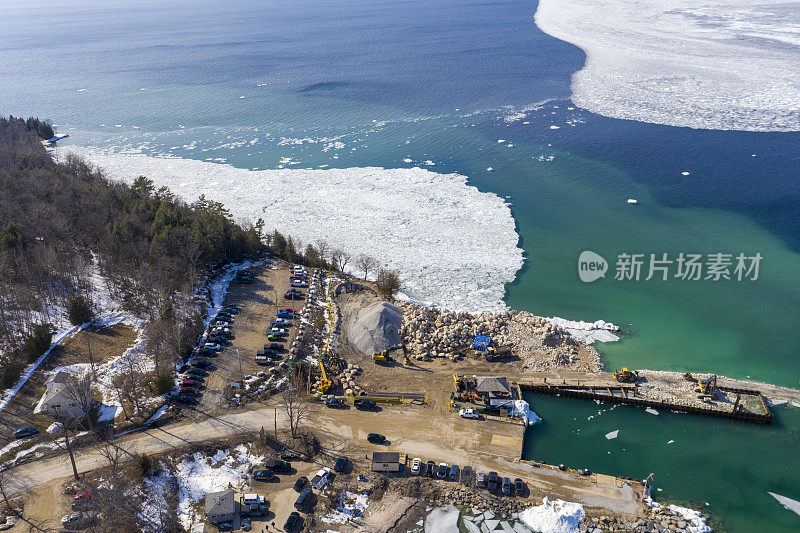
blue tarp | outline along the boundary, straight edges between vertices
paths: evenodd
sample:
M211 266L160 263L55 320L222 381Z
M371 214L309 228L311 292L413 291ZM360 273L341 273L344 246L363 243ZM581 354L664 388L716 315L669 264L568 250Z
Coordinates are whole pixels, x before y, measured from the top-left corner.
M472 348L484 351L488 350L488 347L493 343L490 337L479 335L475 335L473 342Z

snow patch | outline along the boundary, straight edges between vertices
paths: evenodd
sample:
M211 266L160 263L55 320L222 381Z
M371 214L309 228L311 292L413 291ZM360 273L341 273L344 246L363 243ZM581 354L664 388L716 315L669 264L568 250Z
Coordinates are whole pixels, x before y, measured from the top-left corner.
M580 521L586 516L582 504L568 502L558 499L552 502L545 496L541 505L528 508L519 514L519 519L532 531L544 533L570 533L579 531Z

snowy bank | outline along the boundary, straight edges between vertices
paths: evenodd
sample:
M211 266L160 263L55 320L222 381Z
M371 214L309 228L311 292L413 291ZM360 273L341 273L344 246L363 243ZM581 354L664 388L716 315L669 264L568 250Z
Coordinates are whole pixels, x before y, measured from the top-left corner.
M542 421L542 420L534 411L530 410L529 404L524 400L515 400L512 412L512 416L519 417L525 420L527 425L530 426Z
M570 533L579 531L581 520L586 516L582 504L568 502L558 499L552 502L545 496L541 505L528 508L519 514L519 518L531 531L545 533Z
M765 3L736 0L701 2L690 0L540 0L535 17L536 23L544 32L582 48L586 54L586 64L572 79L572 101L579 106L606 116L676 126L728 130L769 131L797 131L800 127L800 84L796 83L797 66L800 61L796 0L771 0Z
M609 342L618 341L619 337L611 332L617 332L621 329L614 324L600 320L592 323L581 321L573 321L557 317L548 317L544 319L557 326L564 328L575 338L587 344L591 344L596 341L603 342Z
M511 282L523 262L511 210L505 201L496 195L482 192L466 183L467 177L456 174L442 174L419 168L386 169L374 167L315 170L310 169L254 170L241 169L228 165L188 159L152 157L138 154L122 155L89 148L69 146L58 148L57 153L62 160L70 151L105 169L110 177L131 183L139 175L145 175L190 201L203 194L225 204L236 218L263 219L268 229L275 228L309 243L323 238L354 255L369 254L399 272L406 293L413 298L431 300L444 307L471 311L503 309L504 284ZM493 253L486 254L487 242Z

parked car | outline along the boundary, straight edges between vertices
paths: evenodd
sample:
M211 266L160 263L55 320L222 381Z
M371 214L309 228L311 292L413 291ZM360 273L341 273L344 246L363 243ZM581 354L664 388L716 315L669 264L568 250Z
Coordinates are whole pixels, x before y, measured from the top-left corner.
M281 352L284 348L281 344L277 343L271 343L268 345L264 345L264 350L272 350L276 352Z
M368 433L367 438L368 442L375 444L382 444L386 442L386 437L383 435L375 433Z
M288 333L286 329L281 328L277 327L271 327L267 332L268 334L277 335L281 335L279 336L285 335Z
M205 369L210 369L214 366L213 365L210 360L199 358L191 361L192 366L196 368Z
M425 465L425 469L424 473L425 477L429 477L431 478L435 477L436 465L435 461L430 460L432 461L428 461Z
M485 488L486 484L486 480L485 473L482 471L476 471L476 488Z
M291 281L290 285L293 287L300 287L304 288L309 286L307 282L303 280L296 279L292 281Z
M198 399L196 396L184 394L180 394L174 397L174 402L178 403L189 404L194 404L198 403Z
M179 395L198 396L202 394L194 387L181 387L180 392L179 390Z
M207 370L202 368L196 367L192 367L187 370L186 373L187 376L199 376L203 377L207 375L208 374Z
M298 300L303 299L303 298L302 294L298 293L290 292L286 292L283 297L284 299L291 300Z
M193 379L185 379L180 382L180 385L182 388L185 387L200 388L202 385L201 381Z
M290 533L300 529L303 524L303 520L301 516L296 512L292 512L288 517L283 527L284 531Z
M500 481L497 472L489 472L488 476L487 485L487 489L491 492L497 492L500 487Z
M520 478L516 478L514 481L514 485L515 491L518 496L524 496L525 492L525 484Z
M343 472L347 469L348 463L348 459L345 457L339 457L336 462L333 468L334 472Z
M291 464L285 461L276 459L272 459L268 460L264 463L265 468L273 470L275 472L291 472Z
M341 409L346 407L345 402L341 399L332 397L327 399L323 402L325 406L330 408Z
M14 431L13 436L18 439L31 437L38 434L38 429L34 427L23 427Z
M308 478L304 476L300 476L295 482L293 488L296 492L300 493L306 486L308 483Z
M419 475L421 473L422 467L422 462L420 458L414 458L412 461L411 469L411 473L415 475Z
M451 465L448 477L450 481L458 481L460 476L460 468L459 466L454 464L455 465Z
M305 488L299 495L296 500L294 504L295 509L301 512L305 512L305 511L311 503L312 495L313 494L310 488Z
M358 398L354 400L354 405L357 409L361 410L365 410L374 411L378 409L377 403L372 400L362 398Z
M472 468L469 466L465 466L462 468L461 475L461 482L465 485L469 486L471 483Z
M286 450L280 454L280 458L286 461L296 460L303 461L308 461L309 457L307 453L299 452L293 450Z
M267 338L268 341L286 342L286 339L285 339L279 335L274 334L272 333L268 333Z
M510 496L512 492L512 487L511 480L507 477L503 477L502 480L501 490L504 495Z
M286 326L291 326L291 322L289 320L281 318L277 318L271 321L271 326L275 327Z
M294 318L294 313L290 310L282 310L277 313L276 316L280 318L289 319Z
M470 419L481 419L481 415L476 412L473 408L467 408L459 410L459 416L463 418Z
M274 473L271 469L261 469L255 470L252 474L253 480L264 482L268 482L274 480L276 477Z
M204 358L213 358L218 356L218 352L214 350L207 349L202 348L196 352L193 354L197 357Z
M443 479L447 477L448 470L448 466L447 463L440 463L438 466L436 478Z

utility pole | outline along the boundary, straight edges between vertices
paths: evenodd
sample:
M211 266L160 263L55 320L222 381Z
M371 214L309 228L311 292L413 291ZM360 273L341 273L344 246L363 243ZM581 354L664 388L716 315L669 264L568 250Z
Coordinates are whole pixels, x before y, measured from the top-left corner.
M240 352L239 348L236 348L236 351L239 364L240 374L240 386L244 389L244 381L242 365Z
M275 407L274 410L274 429L276 443L278 441L277 430L277 407Z

